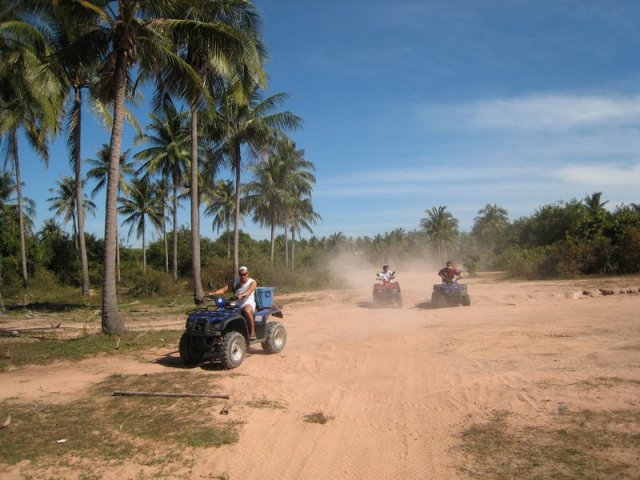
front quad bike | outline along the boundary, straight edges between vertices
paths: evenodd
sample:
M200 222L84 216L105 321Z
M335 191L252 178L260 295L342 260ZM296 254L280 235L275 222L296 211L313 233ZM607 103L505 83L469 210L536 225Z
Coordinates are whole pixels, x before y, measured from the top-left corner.
M395 281L382 281L384 282L373 284L373 305L377 307L386 305L389 306L393 306L402 307L402 297L399 283Z
M277 353L283 350L286 343L287 335L284 325L276 321L270 321L270 316L282 318L283 314L279 308L274 306L262 307L258 306L255 313L255 325L256 339L250 341L247 322L240 309L232 302L228 302L224 297L215 297L215 304L196 309L188 313L185 329L179 343L180 356L185 365L195 365L203 361L206 356L221 360L224 368L231 369L240 366L244 359L248 345L259 343L267 353Z
M467 286L454 281L455 282L438 284L433 285L433 290L431 298L431 304L433 308L442 308L448 306L454 306L461 304L468 307L471 303L470 297L467 290Z

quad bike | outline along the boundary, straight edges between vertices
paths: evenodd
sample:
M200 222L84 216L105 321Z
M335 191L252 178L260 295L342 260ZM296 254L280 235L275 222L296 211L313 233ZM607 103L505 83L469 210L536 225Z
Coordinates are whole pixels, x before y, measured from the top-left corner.
M254 314L256 339L250 340L247 322L240 308L236 306L235 302L229 302L225 297L212 297L215 303L188 312L185 329L179 343L179 350L180 356L185 365L195 365L203 361L206 356L221 360L223 368L230 369L240 366L244 359L248 346L260 342L263 349L268 353L278 353L283 350L286 343L287 335L284 325L279 322L270 320L270 316L283 318L282 312L278 307L270 305L260 305L259 300L262 295L255 295L258 301L256 310Z
M399 283L393 280L395 274L392 274L392 280L383 279L380 274L377 274L377 278L380 282L373 285L373 306L384 306L382 305L402 307L402 297Z
M467 286L456 281L452 281L433 285L433 290L431 300L431 304L433 308L442 308L448 306L455 306L461 304L468 307L471 303L470 297L467 290Z

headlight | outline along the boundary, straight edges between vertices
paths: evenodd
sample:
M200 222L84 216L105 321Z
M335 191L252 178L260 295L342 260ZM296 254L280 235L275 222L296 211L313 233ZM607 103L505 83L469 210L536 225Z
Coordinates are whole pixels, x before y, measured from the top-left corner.
M224 308L227 304L227 300L223 297L217 297L215 300L215 305L219 308Z

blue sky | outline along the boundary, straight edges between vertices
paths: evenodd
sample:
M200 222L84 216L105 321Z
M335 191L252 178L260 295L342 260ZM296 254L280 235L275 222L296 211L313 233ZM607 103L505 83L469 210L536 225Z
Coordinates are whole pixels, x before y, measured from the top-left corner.
M469 231L479 210L488 203L506 208L511 220L532 215L539 206L601 191L610 206L640 202L640 28L640 2L596 0L441 0L364 1L256 0L269 57L266 68L270 78L268 93L286 92L290 96L284 107L303 118L303 129L290 135L316 168L317 183L313 195L314 207L324 220L313 228L318 237L340 232L347 236L371 236L398 228L415 230L429 208L444 205L460 222L461 229ZM47 191L62 174L70 174L63 142L56 142L47 172L25 147L22 152L26 183L25 194L38 202L38 221L48 218ZM96 126L86 126L82 157L95 157L95 148L108 140L108 132ZM104 199L97 196L98 214L86 224L89 232L102 236ZM242 228L256 238L267 238L269 232L247 223ZM202 234L215 239L209 219L202 218ZM181 224L188 224L188 203L181 210ZM123 147L134 150L130 134ZM42 171L41 180L33 180L32 171Z

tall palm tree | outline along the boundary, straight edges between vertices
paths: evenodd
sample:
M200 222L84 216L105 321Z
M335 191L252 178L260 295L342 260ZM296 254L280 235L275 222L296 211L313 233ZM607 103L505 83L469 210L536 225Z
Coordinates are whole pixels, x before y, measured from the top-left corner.
M193 70L180 58L172 41L173 33L181 25L178 14L190 4L185 0L176 1L168 0L121 0L117 2L88 1L78 2L84 8L96 10L100 19L88 33L84 32L74 44L76 54L89 60L99 56L97 72L100 82L96 90L102 100L113 107L113 120L109 145L109 154L105 217L105 243L103 267L102 330L106 333L121 333L124 329L124 322L118 311L116 285L117 207L119 181L119 163L127 92L132 83L129 75L135 70L141 83L160 70L171 68L178 76L195 84L200 83Z
M162 113L154 113L150 114L151 122L146 128L147 133L139 135L136 141L147 143L149 147L137 153L134 158L145 162L137 171L138 175L143 174L143 179L157 173L170 180L172 192L172 211L173 219L172 223L173 233L173 280L177 282L177 218L179 194L184 185L184 178L190 163L189 151L190 132L186 122L188 118L184 113L178 112L172 102L165 102Z
M48 66L56 75L60 82L61 94L67 96L66 123L67 146L69 151L69 162L74 172L76 205L82 205L84 196L83 187L81 144L82 130L83 91L94 89L96 59L89 58L79 63L77 54L74 50L77 46L76 41L83 33L87 33L96 22L98 13L94 10L85 8L78 2L41 2L40 16L41 20L40 25L49 30L53 41L54 54L49 59ZM76 243L79 250L82 276L82 295L88 296L90 287L88 262L85 237L85 212L81 209L77 210L77 230ZM104 105L94 101L96 112L104 111Z
M203 303L204 294L201 277L198 177L199 173L198 150L198 117L200 109L208 103L208 110L215 110L215 93L221 84L233 78L243 77L264 87L265 75L262 69L262 62L265 54L261 39L259 38L260 20L253 4L245 0L216 1L212 0L185 0L180 13L185 22L174 31L174 39L184 60L188 63L209 88L208 94L197 88L184 88L180 82L180 89L190 108L191 120L191 149L190 182L192 251L192 263L195 304ZM170 74L165 83L170 87L175 88L175 79ZM242 89L236 89L233 95L237 98Z
M92 198L107 185L109 170L109 163L110 159L109 146L104 143L98 151L96 159L87 159L90 168L87 173L87 178L97 182L91 192ZM128 195L130 191L130 187L127 178L134 174L134 164L129 159L130 150L127 150L120 155L118 174L118 187L117 192L119 197L121 194ZM117 280L120 281L120 243L117 223L115 228L116 242L116 264Z
M305 198L303 199L297 199L291 210L291 215L289 219L289 226L291 234L291 270L295 271L295 237L301 238L302 229L312 233L313 233L312 225L323 219L314 209L310 198Z
M288 266L288 250L287 239L292 218L296 210L306 205L300 202L310 194L316 179L312 173L315 166L304 158L304 151L296 149L295 143L282 135L277 141L271 154L264 160L253 167L254 180L246 186L248 206L253 210L253 220L262 225L270 226L271 252L271 264L274 260L275 232L275 226L284 226L285 238L285 250L286 263ZM305 219L311 220L312 216Z
M65 224L71 221L76 248L79 248L79 240L80 232L78 227L80 214L84 217L84 212L95 214L96 204L90 199L83 195L82 200L82 208L77 208L77 203L75 178L68 176L63 176L61 180L56 180L57 188L51 188L48 190L56 195L47 199L51 205L49 210L62 217Z
M147 221L148 219L156 228L160 229L164 215L159 199L154 194L154 190L151 183L143 179L134 179L129 197L123 197L119 198L120 203L119 212L126 217L123 222L123 225L129 225L129 239L135 231L137 238L142 238L143 260L143 271L146 271L146 243Z
M234 213L235 201L233 185L232 181L228 180L218 180L212 189L208 189L203 192L204 202L206 206L204 214L208 216L213 216L212 229L218 232L224 227L227 247L227 260L231 255L231 240L230 236L231 232L230 228Z
M234 272L238 272L239 256L238 248L239 240L241 172L242 164L241 150L243 146L247 147L250 155L254 158L259 158L273 142L278 133L286 129L298 129L301 124L301 119L289 111L277 112L277 108L284 102L287 97L283 92L263 99L258 89L254 88L252 94L247 102L238 103L236 99L227 92L222 100L220 108L220 124L223 141L221 145L225 153L231 160L232 168L235 175L235 200L234 239L234 256L233 260Z
M495 250L495 241L506 228L509 224L508 214L507 210L494 204L495 205L488 204L478 211L479 216L475 217L474 224L472 231L479 239L489 244L492 252Z
M28 278L26 256L25 225L18 143L18 132L22 129L28 142L47 164L48 162L48 140L50 135L54 135L58 128L58 119L61 108L62 100L58 81L45 66L44 61L51 53L50 46L43 34L31 23L22 19L20 15L25 13L23 4L7 2L0 7L0 112L0 137L5 145L7 156L5 161L12 165L16 181L19 214L22 278L24 288L28 288Z
M447 206L437 206L425 211L427 217L421 219L421 226L430 240L436 243L438 249L439 261L442 265L447 252L447 246L455 243L459 235L458 228L458 220L454 218L450 212L446 211Z

